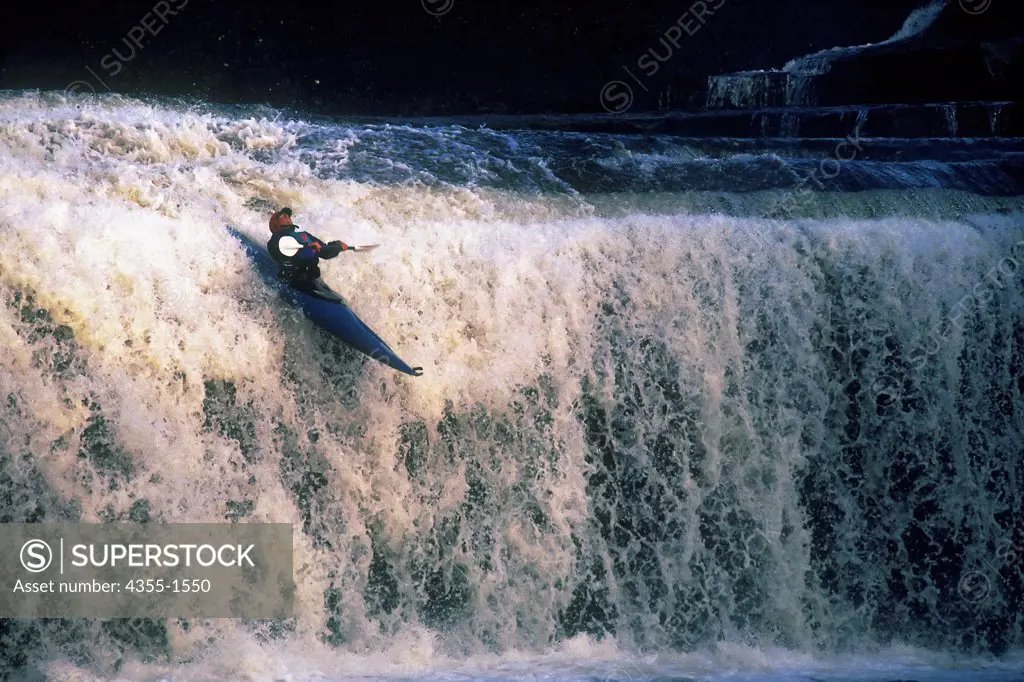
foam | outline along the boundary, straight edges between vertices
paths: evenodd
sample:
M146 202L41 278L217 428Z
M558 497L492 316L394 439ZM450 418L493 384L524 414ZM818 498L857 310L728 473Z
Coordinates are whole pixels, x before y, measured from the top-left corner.
M251 520L295 523L298 582L296 631L283 642L267 642L241 623L168 624L174 661L194 661L184 674L232 679L328 679L354 667L383 675L427 675L468 665L549 674L603 661L607 668L635 651L695 647L711 658L707 669L775 670L768 657L791 651L793 667L838 644L871 650L876 605L838 602L814 580L813 531L795 481L810 463L853 477L833 411L851 378L829 364L833 355L862 358L861 382L887 376L886 338L909 350L930 346L929 335L1019 240L1021 213L989 214L999 201L940 191L920 196L920 212L892 193L833 197L824 216L777 222L705 209L691 197L565 197L470 187L374 184L318 176L292 154L308 123L231 119L131 101L76 104L27 95L0 101L0 292L0 382L18 407L5 407L0 443L29 453L17 472L40 471L49 489L79 505L82 520L99 520L145 499L157 521L222 522L227 500L252 500ZM370 254L347 254L324 265L325 278L399 354L427 370L414 381L336 347L264 287L221 225L264 236L267 208L291 204L300 223L322 238L384 245ZM990 419L983 388L970 388L966 408L948 388L973 371L980 385L1006 375L1009 355L973 357L971 347L997 347L1021 306L1020 281L1004 276L990 295L970 305L970 331L945 325L941 351L912 380L929 401L921 412L864 422L878 453L930 433L938 424ZM560 621L594 564L607 572L599 586L616 609L617 635L599 642L567 636ZM951 493L959 484L935 476L948 495L936 524L968 523L986 543L1000 540L997 524ZM1017 434L1010 429L992 437L977 470L964 443L950 446L963 481L996 470ZM387 559L396 607L384 612L368 597L375 555ZM874 531L855 515L862 489L840 492L845 537ZM435 573L451 594L452 616L428 601L422 572ZM621 546L600 533L594 506L629 529ZM617 462L608 483L597 483L601 437ZM89 427L105 434L117 457L98 461ZM835 556L845 566L864 565L854 544L839 544ZM881 455L860 473L872 486L886 479ZM342 641L332 650L319 641L332 614ZM339 614L328 613L322 594L330 586L342 594ZM653 558L631 572L615 565L643 551ZM47 312L48 320L21 312L15 293ZM329 482L302 498L298 491L316 472ZM898 530L910 512L895 508L888 520ZM77 359L62 370L54 360L61 352ZM317 533L331 537L332 551L314 543ZM129 679L156 673L140 664Z

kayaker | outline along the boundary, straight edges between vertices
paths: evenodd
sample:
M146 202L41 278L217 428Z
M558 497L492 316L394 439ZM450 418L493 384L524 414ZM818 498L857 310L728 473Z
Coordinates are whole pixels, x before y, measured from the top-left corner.
M321 275L318 264L320 259L332 259L352 247L339 240L325 243L292 223L292 209L285 207L275 212L269 220L269 227L273 235L267 245L268 252L280 268L280 276L290 284L301 290L309 291L313 289Z

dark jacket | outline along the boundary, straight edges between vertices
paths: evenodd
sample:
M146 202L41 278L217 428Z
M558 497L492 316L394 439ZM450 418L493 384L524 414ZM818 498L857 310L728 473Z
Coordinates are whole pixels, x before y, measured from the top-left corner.
M334 258L347 248L343 242L337 241L325 243L309 233L300 230L296 225L290 229L279 231L272 236L267 245L269 254L280 267L280 277L296 285L310 284L321 276L318 265L321 258L328 259Z

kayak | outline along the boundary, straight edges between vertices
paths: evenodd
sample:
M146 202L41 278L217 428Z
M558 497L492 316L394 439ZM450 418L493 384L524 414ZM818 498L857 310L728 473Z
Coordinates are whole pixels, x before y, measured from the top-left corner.
M262 279L277 291L288 301L299 308L315 324L335 336L348 345L375 360L406 374L413 376L422 376L422 368L408 365L369 327L355 314L342 298L319 280L312 291L300 291L278 278L278 267L265 248L229 225L228 230L244 247L248 256L253 262Z

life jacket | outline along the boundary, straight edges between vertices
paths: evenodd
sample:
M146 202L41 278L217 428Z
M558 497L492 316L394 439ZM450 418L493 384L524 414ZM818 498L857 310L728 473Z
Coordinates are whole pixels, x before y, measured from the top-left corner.
M287 280L307 279L315 279L320 276L318 264L319 260L318 253L321 247L321 242L311 235L292 225L291 229L276 231L268 242L267 247L269 255L280 267L280 275ZM287 239L284 250L282 251L281 241Z

